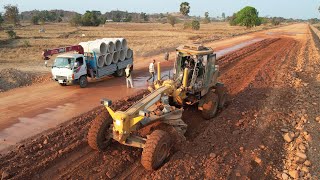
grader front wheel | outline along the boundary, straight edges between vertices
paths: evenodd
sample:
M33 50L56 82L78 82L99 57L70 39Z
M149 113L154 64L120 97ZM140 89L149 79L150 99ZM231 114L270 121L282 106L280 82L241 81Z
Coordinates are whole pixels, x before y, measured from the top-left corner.
M166 160L170 153L171 145L171 141L170 137L167 132L160 130L155 130L155 131L151 133L148 137L144 148L142 153L141 160L141 164L148 170L155 170L159 168L164 162Z
M88 133L87 137L89 146L94 149L97 150L101 151L105 150L110 143L111 141L111 136L109 136L109 129L112 122L112 120L110 116L106 110L105 110L100 114L92 121L91 126Z

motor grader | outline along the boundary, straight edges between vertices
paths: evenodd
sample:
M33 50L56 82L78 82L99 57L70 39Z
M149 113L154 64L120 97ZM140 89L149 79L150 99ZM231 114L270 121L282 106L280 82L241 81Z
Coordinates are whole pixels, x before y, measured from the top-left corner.
M219 109L223 108L226 97L226 93L224 85L218 82L219 71L219 67L216 63L216 55L212 49L198 44L180 46L176 50L176 61L174 62L173 77L161 77L161 72L160 63L158 63L157 70L157 80L152 87L147 88L152 92L133 105L125 111L113 111L110 107L112 103L109 99L103 99L101 102L106 108L110 115L108 118L104 117L97 117L92 123L88 133L88 143L94 149L102 151L110 144L112 139L122 144L139 148L143 148L141 159L142 165L148 170L155 170L161 166L169 156L173 143L173 139L170 133L164 130L155 127L151 128L145 133L139 133L140 130L155 124L163 124L170 127L183 137L187 129L187 125L182 119L182 113L185 106L197 106L202 113L203 119L210 119L214 117Z

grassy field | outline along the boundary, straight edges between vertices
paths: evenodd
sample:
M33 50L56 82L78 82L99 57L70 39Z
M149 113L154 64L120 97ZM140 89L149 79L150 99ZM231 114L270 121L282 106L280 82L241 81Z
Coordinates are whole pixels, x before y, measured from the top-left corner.
M19 38L14 40L9 40L6 33L3 31L0 32L0 62L2 65L12 63L34 64L41 62L41 53L43 49L52 48L69 45L78 44L79 42L93 40L106 37L123 37L127 38L129 45L135 52L135 57L146 57L153 56L168 50L172 50L181 44L193 42L207 42L258 30L265 29L267 26L263 26L247 29L245 27L229 26L228 23L218 23L202 24L200 31L184 30L181 23L175 26L177 27L172 27L168 24L148 23L111 23L98 27L80 27L78 28L69 26L69 24L52 24L32 26L28 25L15 29L16 33ZM40 33L39 29L43 27L47 31L44 33ZM85 33L85 37L81 36Z

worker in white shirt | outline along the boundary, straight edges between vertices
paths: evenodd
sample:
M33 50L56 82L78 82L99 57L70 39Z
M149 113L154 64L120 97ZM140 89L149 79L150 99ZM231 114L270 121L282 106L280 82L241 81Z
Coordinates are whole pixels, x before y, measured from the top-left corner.
M149 66L149 70L150 76L148 80L147 78L147 82L151 79L152 79L152 83L153 81L154 83L155 73L154 65L156 61L154 59L153 62L151 62Z
M131 65L129 64L128 63L126 70L125 68L126 80L127 88L129 88L129 83L130 85L130 87L133 88L133 85L131 71L132 73L131 69Z

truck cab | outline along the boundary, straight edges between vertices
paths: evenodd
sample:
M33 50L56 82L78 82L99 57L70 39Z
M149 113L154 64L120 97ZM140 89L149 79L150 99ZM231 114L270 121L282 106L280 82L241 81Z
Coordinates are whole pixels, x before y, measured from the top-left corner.
M82 81L86 81L87 77L87 66L85 61L85 57L81 54L77 54L67 53L68 54L64 54L57 56L57 57L54 61L54 63L52 67L52 75L53 79L59 83L61 85L68 85L73 84L79 82L81 86L86 85L87 82L80 82Z

